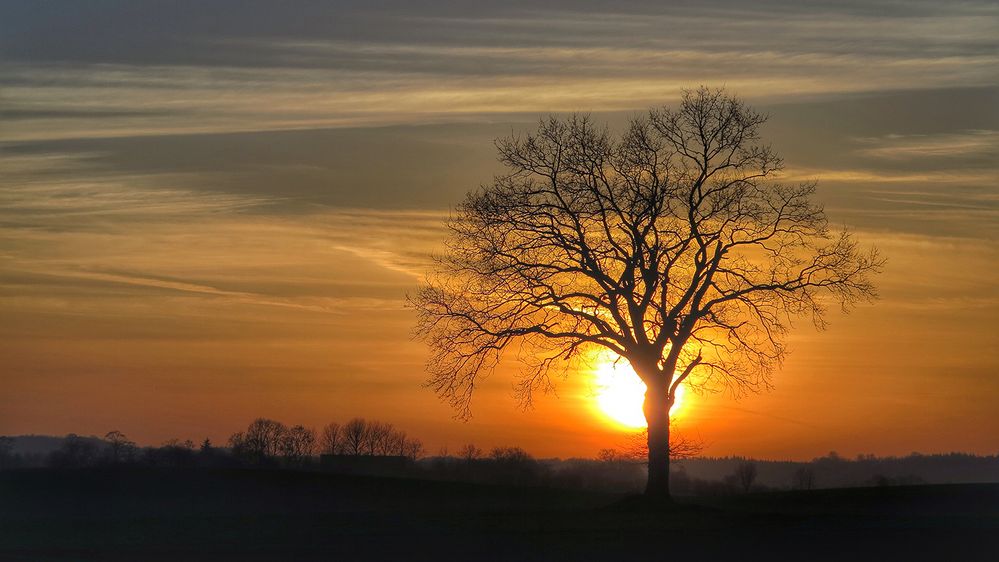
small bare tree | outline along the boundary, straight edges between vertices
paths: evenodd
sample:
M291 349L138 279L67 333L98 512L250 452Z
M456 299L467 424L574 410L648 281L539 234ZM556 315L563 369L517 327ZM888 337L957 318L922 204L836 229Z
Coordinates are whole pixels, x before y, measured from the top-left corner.
M283 440L288 430L285 425L277 421L265 418L258 418L249 425L246 431L233 434L229 439L229 446L235 455L241 457L250 462L257 463L264 463L280 454Z
M389 423L377 421L369 421L362 418L354 418L343 424L334 422L327 425L318 440L318 449L322 454L345 455L381 455L404 456L414 460L423 454L423 443L418 439L409 437L405 431L399 430Z
M409 438L405 440L402 451L402 455L407 457L414 461L421 457L424 452L424 446L421 440L417 438Z
M343 453L351 455L361 455L365 453L368 443L368 423L362 418L353 418L344 424L343 429Z
M344 445L344 428L338 422L332 422L325 426L319 440L319 448L321 453L333 455L343 453Z
M450 219L447 246L423 287L410 299L418 314L416 333L430 345L428 385L467 418L471 396L481 378L494 370L506 351L514 350L525 367L516 389L523 404L530 405L533 391L553 389L553 374L567 374L581 356L601 350L626 359L647 386L644 411L648 426L648 496L669 499L669 415L680 383L697 390L728 388L737 393L765 389L785 354L783 340L794 317L807 314L821 329L827 304L836 303L845 309L876 296L870 276L883 266L876 250L862 250L847 231L831 232L822 208L810 201L815 184L785 185L775 180L783 161L758 135L766 118L724 92L703 88L685 92L677 109L657 109L633 120L618 138L585 117L542 120L536 133L500 139L496 147L509 172L467 196Z
M473 443L469 443L459 448L456 454L457 458L461 459L467 463L471 463L482 458L484 453L482 449L478 447Z
M757 468L756 464L750 461L741 462L736 468L735 473L735 478L742 491L745 493L749 492L755 482L757 475Z
M100 450L93 439L82 437L72 433L66 435L59 449L50 453L48 460L49 465L58 468L79 468L92 466L100 460Z
M810 490L814 488L815 484L815 477L814 470L808 466L801 466L792 474L792 488L798 490Z
M393 426L388 423L376 421L367 422L367 427L365 449L365 453L369 455L384 455L391 454L392 444L392 435L394 431Z
M109 444L108 453L109 461L113 464L128 462L133 460L138 449L135 443L127 438L121 431L113 430L105 434L104 440Z
M675 432L670 433L668 445L668 452L669 458L674 460L692 458L700 454L704 449L703 442ZM648 439L648 428L644 430L630 434L624 448L619 452L622 456L637 460L647 460L649 452Z
M307 463L316 449L316 435L314 430L300 425L295 425L290 428L282 435L280 445L280 452L285 462L293 466L299 466Z

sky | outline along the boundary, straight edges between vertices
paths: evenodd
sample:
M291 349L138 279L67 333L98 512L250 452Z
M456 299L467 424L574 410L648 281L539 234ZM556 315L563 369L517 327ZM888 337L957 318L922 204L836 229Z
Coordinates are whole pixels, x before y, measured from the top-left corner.
M450 1L18 1L0 0L0 434L98 434L118 429L143 445L175 438L221 442L259 416L316 427L358 416L390 422L423 439L430 454L473 441L481 447L519 445L538 456L587 456L628 442L628 430L598 411L593 373L581 369L528 411L519 410L512 389L516 365L507 365L478 389L466 423L422 385L427 350L411 337L415 316L405 305L443 239L442 221L465 194L501 172L493 142L498 137L531 130L547 114L588 113L617 131L639 111L676 103L683 88L723 87L771 116L762 134L785 159L784 181L818 180L817 196L833 224L846 226L888 258L877 304L831 316L824 333L802 320L789 337L791 351L770 392L739 397L719 394L685 396L676 427L704 444L704 454L803 460L827 454L999 453L999 17L995 2L811 1L509 1L498 3Z

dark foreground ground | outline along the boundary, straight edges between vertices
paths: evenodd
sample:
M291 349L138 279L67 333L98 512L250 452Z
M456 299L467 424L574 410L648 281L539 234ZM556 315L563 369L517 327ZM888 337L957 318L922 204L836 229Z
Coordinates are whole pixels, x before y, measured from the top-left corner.
M651 510L621 497L581 492L287 472L222 470L182 471L132 470L33 470L0 472L0 560L510 560L886 560L999 560L999 484L872 488L759 494L707 500L687 500L671 511Z

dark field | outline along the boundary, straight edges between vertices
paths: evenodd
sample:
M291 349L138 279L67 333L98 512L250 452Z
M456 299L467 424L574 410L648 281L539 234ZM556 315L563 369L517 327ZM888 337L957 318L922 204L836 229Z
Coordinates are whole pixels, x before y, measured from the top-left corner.
M125 470L29 470L0 472L0 560L59 560L585 560L589 559L698 560L999 560L999 484L867 488L755 494L724 498L685 500L672 510L652 510L629 498L585 492L277 471L204 470L191 471Z

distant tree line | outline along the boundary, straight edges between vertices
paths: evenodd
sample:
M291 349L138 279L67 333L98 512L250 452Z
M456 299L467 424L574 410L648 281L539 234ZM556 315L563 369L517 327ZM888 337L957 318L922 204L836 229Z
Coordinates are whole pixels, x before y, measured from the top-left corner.
M254 467L307 469L318 467L318 455L402 456L414 461L423 454L423 442L388 423L354 418L343 424L333 422L324 427L321 434L302 425L287 426L273 419L259 418L252 421L246 429L231 435L225 447L218 447L206 438L198 446L191 440L170 439L157 447L140 447L119 430L110 431L101 438L70 434L62 438L58 448L43 455L15 452L15 438L0 436L0 469L34 467L77 468L120 466L175 467Z
M783 490L807 490L826 488L914 485L931 483L999 482L999 455L983 456L959 453L926 455L915 453L902 457L878 457L862 454L850 460L831 453L808 462L755 460L738 457L716 458L694 457L680 461L671 473L671 487L678 496L717 496ZM576 488L621 493L636 493L641 491L645 478L645 467L629 450L603 449L595 459L536 459L517 447L501 447L486 451L470 443L451 453L443 450L440 455L423 459L427 477L476 482L490 482Z
M466 444L458 449L455 455L449 455L446 449L439 455L426 461L427 476L434 479L523 486L537 486L558 484L552 480L553 474L549 467L539 461L522 448L511 446L496 447L486 452L473 444Z
M56 448L43 454L16 451L16 438L0 436L0 469L47 467L64 469L125 466L171 468L255 468L309 470L326 470L320 462L321 455L372 460L376 457L408 458L407 471L393 475L432 479L521 486L542 486L630 493L641 491L646 475L644 463L630 449L603 449L594 458L538 459L517 445L484 449L470 442L451 452L445 449L436 455L425 456L422 442L388 423L355 418L344 423L332 422L319 432L301 425L288 426L271 419L257 418L243 431L233 434L223 448L206 439L199 444L172 439L157 447L140 447L120 431L110 431L103 438L69 435L63 438L36 437L59 443ZM915 453L902 457L878 457L863 454L849 460L834 452L807 462L755 460L738 457L715 458L691 457L678 462L671 473L671 487L677 495L713 496L779 490L806 490L824 488L999 481L999 455L981 456L960 453L925 455Z
M234 433L228 440L228 449L233 458L250 465L272 465L281 464L292 467L309 465L316 450L316 432L299 424L289 427L280 422L265 418L258 418L249 424L246 431Z
M905 456L880 457L868 454L847 458L832 451L827 455L807 462L792 461L755 460L738 457L713 458L701 457L686 459L672 475L675 492L682 495L732 494L747 491L789 490L806 490L824 488L913 485L929 483L999 482L999 455L976 455L961 453L935 454L930 455L915 453Z
M415 460L421 456L424 448L421 440L407 436L406 432L395 428L392 424L375 421L368 421L362 418L354 418L343 424L333 422L324 427L318 442L318 450L320 454L336 455L403 456Z

